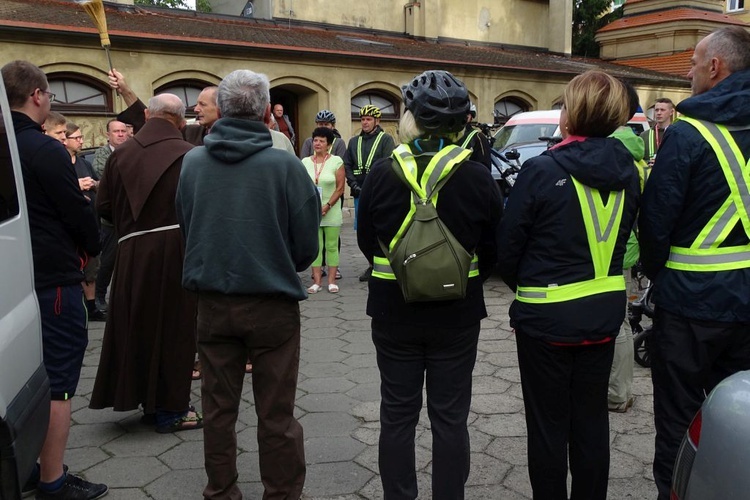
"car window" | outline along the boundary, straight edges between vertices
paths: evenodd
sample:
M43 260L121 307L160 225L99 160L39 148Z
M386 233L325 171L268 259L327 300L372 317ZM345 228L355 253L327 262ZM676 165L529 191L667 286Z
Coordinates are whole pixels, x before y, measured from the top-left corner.
M0 224L5 221L19 214L19 203L18 196L8 140L8 132L5 126L4 118L0 110Z
M524 142L529 142L538 141L540 137L548 136L552 136L558 124L544 124L536 123L534 124L523 124L504 126L496 133L494 147L497 149L503 149L509 145Z

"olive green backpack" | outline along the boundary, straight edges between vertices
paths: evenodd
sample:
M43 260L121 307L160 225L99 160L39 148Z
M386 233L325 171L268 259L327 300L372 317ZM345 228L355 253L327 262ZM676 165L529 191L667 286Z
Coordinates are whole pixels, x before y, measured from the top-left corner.
M379 241L380 246L388 261L407 303L461 299L465 297L469 276L478 276L475 257L466 250L439 218L436 208L438 192L472 152L454 145L443 148L430 161L420 179L416 179L417 168L415 159L407 145L401 145L394 152L393 171L409 187L412 194L412 207L389 246Z

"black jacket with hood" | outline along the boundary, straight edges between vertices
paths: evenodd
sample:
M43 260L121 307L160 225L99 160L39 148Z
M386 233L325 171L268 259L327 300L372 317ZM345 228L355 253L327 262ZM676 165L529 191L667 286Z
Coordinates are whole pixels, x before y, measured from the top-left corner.
M517 285L534 286L564 285L594 279L594 269L587 239L581 206L570 176L605 195L612 191L625 190L625 204L608 276L621 275L626 244L635 219L638 206L639 182L631 154L616 138L570 138L555 148L525 162L508 201L500 231L499 270L505 282L515 291ZM615 336L624 318L626 295L624 291L608 292L565 302L536 304L514 301L510 308L511 324L517 331L545 341L565 343L596 341Z
M670 312L690 319L729 322L750 322L750 269L715 272L689 272L665 268L671 246L689 247L703 228L730 194L729 187L713 150L694 127L686 122L678 120L667 129L643 196L643 204L639 220L641 258L646 274L655 281L654 303ZM744 156L746 163L750 156L750 69L731 75L708 91L682 101L676 108L680 113L693 118L735 127L730 132ZM722 246L747 245L750 240L738 221Z
M13 111L12 116L21 163L29 219L34 267L35 287L41 289L52 287L74 285L83 281L82 268L87 256L97 256L100 250L99 233L92 205L81 192L70 157L64 146L57 140L44 134L40 125L23 113Z

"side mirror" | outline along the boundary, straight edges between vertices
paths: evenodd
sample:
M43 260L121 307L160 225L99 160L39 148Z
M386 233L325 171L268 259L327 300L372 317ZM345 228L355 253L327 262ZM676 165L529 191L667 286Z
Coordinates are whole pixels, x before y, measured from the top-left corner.
M509 151L505 153L505 157L509 160L513 160L514 161L519 159L521 154L517 151L518 150L514 148Z

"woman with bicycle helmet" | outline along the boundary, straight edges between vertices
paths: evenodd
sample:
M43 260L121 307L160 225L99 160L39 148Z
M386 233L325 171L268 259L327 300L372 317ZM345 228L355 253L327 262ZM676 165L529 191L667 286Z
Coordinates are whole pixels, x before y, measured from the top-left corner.
M331 129L334 136L333 142L330 146L330 153L335 156L339 156L342 160L346 152L346 144L336 128L336 118L333 112L327 109L323 109L316 114L315 121L316 128L323 127ZM302 159L313 155L313 137L308 137L301 148L299 157Z
M486 167L468 159L469 151L458 148L459 159L449 167L455 170L440 191L436 207L439 218L466 250L478 256L479 272L469 278L465 299L407 303L396 280L375 268L369 282L367 313L372 319L372 336L376 349L381 381L379 464L385 499L418 498L415 465L415 431L422 405L422 392L426 376L427 403L433 438L432 455L432 492L423 492L420 497L440 500L463 498L470 467L470 452L467 422L471 400L472 379L481 319L487 316L484 303L482 283L490 274L496 263L495 235L502 211L499 192ZM468 92L463 83L446 71L428 71L416 77L401 89L406 109L399 125L401 143L392 156L374 164L361 192L358 237L359 247L368 259L379 263L386 256L379 242L389 244L400 231L411 210L412 192L394 170L394 158L413 158L416 164L416 175L419 179L441 150L457 151L453 147L463 133L469 108Z
M609 464L609 439L607 393L615 340L624 317L626 296L622 267L627 241L636 216L640 182L630 153L618 139L606 137L628 121L629 104L624 84L602 71L589 71L574 78L564 89L560 126L564 140L556 146L524 163L508 201L500 233L499 270L506 283L517 293L510 309L511 325L515 330L528 436L529 473L534 499L604 500L607 496ZM572 478L571 496L567 491L568 462Z

